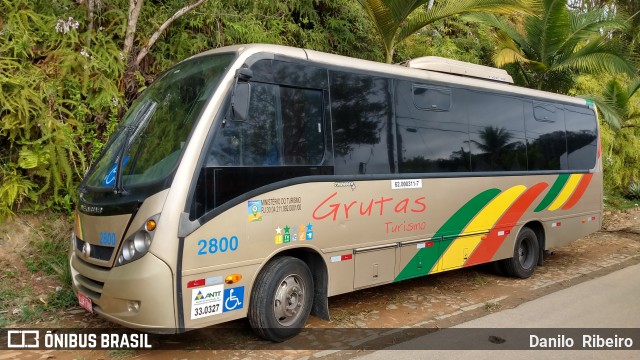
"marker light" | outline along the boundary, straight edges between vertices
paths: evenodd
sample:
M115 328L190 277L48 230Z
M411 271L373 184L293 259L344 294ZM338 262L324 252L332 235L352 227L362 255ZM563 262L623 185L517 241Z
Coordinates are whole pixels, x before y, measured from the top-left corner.
M238 274L231 274L225 278L225 283L228 284L232 284L238 282L242 279L242 275Z
M145 226L145 230L146 230L149 232L153 231L156 229L156 225L157 225L156 221L152 219L150 219L146 222Z

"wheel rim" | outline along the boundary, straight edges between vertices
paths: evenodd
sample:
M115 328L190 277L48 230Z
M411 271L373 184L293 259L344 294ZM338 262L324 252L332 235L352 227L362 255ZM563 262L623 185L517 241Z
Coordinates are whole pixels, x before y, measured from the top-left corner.
M297 319L301 316L304 305L305 293L305 283L301 276L296 274L292 274L283 279L279 285L274 297L274 314L278 323L283 326L289 326L297 321Z
M520 264L524 269L528 269L532 267L534 255L531 252L532 247L531 244L532 239L526 238L520 244L518 251L518 260Z

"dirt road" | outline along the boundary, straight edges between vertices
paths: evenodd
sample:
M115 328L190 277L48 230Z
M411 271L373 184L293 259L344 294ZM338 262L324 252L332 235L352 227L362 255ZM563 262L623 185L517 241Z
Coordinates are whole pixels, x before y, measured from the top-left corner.
M364 350L380 348L411 336L411 328L436 327L448 327L502 309L514 307L521 303L640 262L640 211L636 209L623 213L606 215L602 231L554 250L552 255L546 257L544 266L538 268L531 278L522 280L505 277L494 273L487 265L442 273L334 297L329 300L332 322L326 322L316 318L311 318L302 334L285 344L272 344L257 340L244 320L225 325L225 330L214 327L187 333L191 336L206 339L202 347L219 348L222 343L240 350L216 350L202 349L159 351L18 351L0 354L0 360L16 358L25 359L70 359L74 358L125 359L173 359L206 358L227 359L250 358L294 359L323 357L330 358L349 358ZM114 327L96 316L86 313L81 308L68 309L54 321L37 325L41 327Z

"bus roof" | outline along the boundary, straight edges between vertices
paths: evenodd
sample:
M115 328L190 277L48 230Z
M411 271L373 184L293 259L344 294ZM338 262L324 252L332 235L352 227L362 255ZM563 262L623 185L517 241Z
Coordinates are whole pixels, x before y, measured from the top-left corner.
M377 73L418 79L486 89L531 97L581 105L588 105L585 99L558 94L517 86L507 83L456 75L435 71L415 68L394 64L389 64L326 53L318 51L279 45L261 44L245 44L222 47L208 51L195 56L225 52L237 52L247 56L263 52L281 55L333 66Z

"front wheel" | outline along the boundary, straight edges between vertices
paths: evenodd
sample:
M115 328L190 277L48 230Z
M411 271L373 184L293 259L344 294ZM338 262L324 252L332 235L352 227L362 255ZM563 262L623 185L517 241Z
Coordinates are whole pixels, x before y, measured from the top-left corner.
M505 273L511 276L521 278L529 278L533 273L538 262L539 253L539 244L536 233L531 229L525 226L520 232L517 237L514 248L514 253L512 258L501 260L500 264Z
M247 316L251 326L258 336L270 341L281 342L293 337L301 331L309 316L313 299L313 291L314 287L312 275L307 265L299 259L287 256L283 256L274 259L265 266L256 279Z

